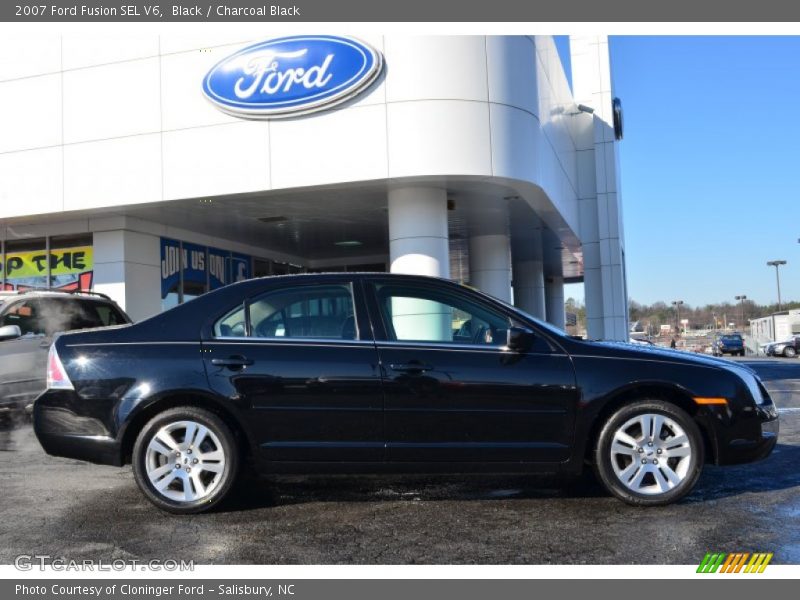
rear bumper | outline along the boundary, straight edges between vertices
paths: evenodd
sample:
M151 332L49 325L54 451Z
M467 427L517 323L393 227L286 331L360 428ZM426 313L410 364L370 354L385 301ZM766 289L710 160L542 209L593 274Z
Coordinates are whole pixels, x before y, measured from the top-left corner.
M44 450L50 455L81 460L101 464L122 466L120 445L100 420L90 416L79 414L70 408L70 397L75 392L64 390L47 390L36 399L33 406L33 429Z

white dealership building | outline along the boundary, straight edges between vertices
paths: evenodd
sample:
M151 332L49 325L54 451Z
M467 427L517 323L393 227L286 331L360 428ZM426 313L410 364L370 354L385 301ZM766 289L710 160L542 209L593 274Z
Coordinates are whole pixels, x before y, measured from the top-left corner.
M613 97L607 38L600 36L570 38L572 90L553 39L547 36L477 36L425 37L355 34L352 47L373 60L368 69L319 101L300 98L279 111L256 111L219 100L212 73L221 64L239 96L251 81L265 94L277 90L288 95L333 84L339 67L333 51L300 69L293 61L313 59L296 45L315 36L298 36L254 72L250 48L271 48L263 24L256 33L179 36L72 35L19 38L9 26L0 38L0 231L3 287L89 287L112 296L137 320L238 278L288 272L372 269L456 278L564 328L564 283L584 282L589 337L627 340L627 301L618 154L622 115Z

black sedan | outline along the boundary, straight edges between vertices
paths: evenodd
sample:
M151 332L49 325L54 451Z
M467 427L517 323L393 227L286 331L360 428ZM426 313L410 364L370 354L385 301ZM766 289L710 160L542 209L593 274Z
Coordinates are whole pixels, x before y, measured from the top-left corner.
M140 323L114 329L63 334L54 341L48 363L48 389L34 403L34 428L42 445L49 454L115 465L131 464L140 489L156 506L175 513L199 512L217 505L227 495L244 463L261 473L425 471L470 472L550 472L578 474L589 464L608 491L633 505L662 505L678 500L693 488L705 463L733 464L766 458L777 442L778 414L767 392L752 370L727 361L623 343L605 343L576 340L504 303L449 281L415 276L376 274L324 274L263 278L230 285Z

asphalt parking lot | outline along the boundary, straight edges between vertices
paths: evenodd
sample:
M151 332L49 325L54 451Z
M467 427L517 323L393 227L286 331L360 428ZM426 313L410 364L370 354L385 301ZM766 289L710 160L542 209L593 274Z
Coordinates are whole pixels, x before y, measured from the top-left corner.
M69 560L162 559L194 560L197 564L258 564L291 563L319 564L502 563L697 564L707 551L774 551L773 563L800 563L800 360L749 360L745 361L760 373L782 413L780 442L772 456L761 463L728 468L707 467L694 493L675 506L645 509L631 508L608 496L591 480L566 481L526 476L291 477L278 480L248 480L236 498L222 512L179 518L155 510L136 489L129 467L118 469L45 456L26 421L6 422L0 429L0 563L11 563L19 554L44 554Z

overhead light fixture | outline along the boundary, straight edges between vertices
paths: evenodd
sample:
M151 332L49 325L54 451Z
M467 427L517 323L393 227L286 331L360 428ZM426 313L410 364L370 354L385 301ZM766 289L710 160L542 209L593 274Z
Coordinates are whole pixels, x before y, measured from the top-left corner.
M361 241L355 240L345 240L343 241L339 241L334 243L335 246L342 247L358 247L363 245Z
M288 221L287 217L283 216L274 216L270 217L261 217L257 219L264 224L269 224L282 223Z

